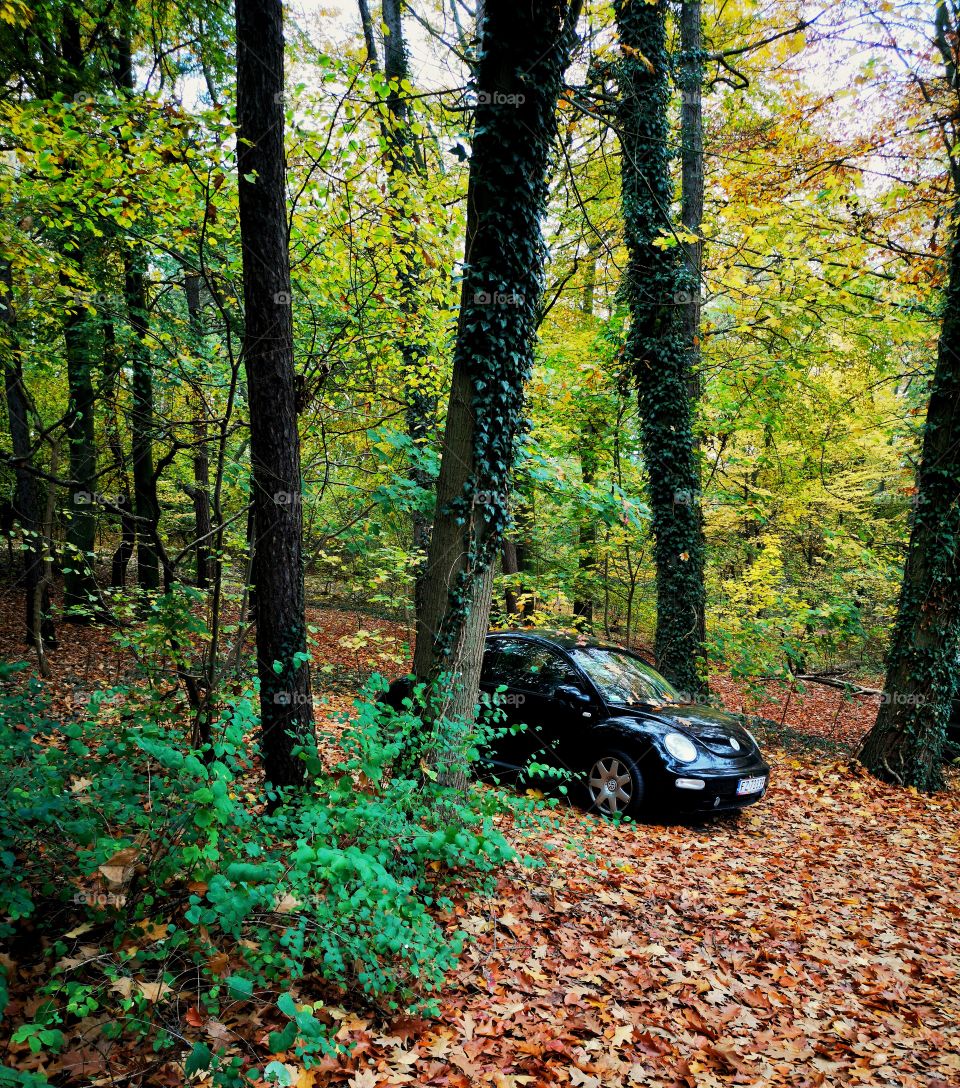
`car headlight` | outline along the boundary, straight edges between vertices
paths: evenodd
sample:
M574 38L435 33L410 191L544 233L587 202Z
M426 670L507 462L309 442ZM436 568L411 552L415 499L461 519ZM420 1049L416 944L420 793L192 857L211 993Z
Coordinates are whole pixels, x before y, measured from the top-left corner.
M664 745L670 755L681 762L691 762L697 758L697 749L693 742L687 737L679 733L672 732L666 734L664 738Z

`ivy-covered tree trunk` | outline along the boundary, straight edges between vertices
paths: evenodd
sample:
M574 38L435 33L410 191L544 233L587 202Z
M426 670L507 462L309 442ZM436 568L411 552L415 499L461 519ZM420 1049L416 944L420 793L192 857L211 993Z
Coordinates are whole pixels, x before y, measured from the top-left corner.
M884 696L875 724L863 744L858 758L875 776L890 782L932 792L943 785L942 763L950 701L956 687L960 654L960 219L955 215L941 333L926 419L913 521L896 621L888 657Z
M295 385L290 274L285 189L283 77L284 45L281 0L236 0L239 205L242 249L245 326L243 348L249 399L253 500L257 537L255 569L258 670L261 706L261 750L267 779L275 786L297 785L305 780L305 765L293 749L314 742L309 666L306 645L300 458Z
M30 435L28 398L23 379L22 362L13 297L12 269L9 260L0 259L0 321L5 326L6 340L2 350L5 394L12 452L16 462L14 472L15 480L14 513L23 535L23 579L25 598L25 642L43 652L43 646L55 646L55 630L51 610L49 592L44 570L45 549L42 537L42 514L36 478L33 473L33 453Z
M524 424L524 387L531 369L543 277L544 249L541 228L546 192L545 177L554 130L554 115L563 73L569 60L578 9L558 0L534 0L520 7L505 0L488 0L484 8L481 52L477 72L478 95L470 169L464 280L423 605L417 624L415 671L420 678L438 682L439 704L435 710L440 761L446 776L458 781L462 726L474 717L484 637L488 623L494 564L508 519L508 495L516 442Z
M697 498L698 475L691 421L689 356L684 343L680 313L684 281L670 212L672 197L668 144L669 64L666 47L666 2L650 3L617 2L615 10L623 54L619 62L618 122L622 153L622 200L628 260L623 285L631 316L624 356L638 390L642 448L647 471L657 584L657 621L655 652L659 669L683 690L692 693L704 690L706 673L703 637L705 604L703 531Z

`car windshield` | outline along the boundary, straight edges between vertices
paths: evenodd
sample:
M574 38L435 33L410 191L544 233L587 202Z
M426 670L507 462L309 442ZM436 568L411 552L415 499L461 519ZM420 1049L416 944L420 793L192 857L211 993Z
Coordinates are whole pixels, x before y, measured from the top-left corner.
M674 687L654 669L636 658L618 651L587 647L578 647L570 651L577 664L595 684L606 701L614 704L628 706L640 703L655 704L684 702Z

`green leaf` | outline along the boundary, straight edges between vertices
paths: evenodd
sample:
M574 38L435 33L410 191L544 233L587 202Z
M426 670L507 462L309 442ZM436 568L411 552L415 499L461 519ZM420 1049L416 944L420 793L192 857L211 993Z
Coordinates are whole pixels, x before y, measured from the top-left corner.
M189 1076L197 1072L209 1069L212 1061L212 1054L208 1046L202 1042L198 1042L194 1046L191 1052L188 1056L185 1062L184 1069L185 1074Z
M225 981L229 995L236 1000L244 1000L252 997L254 989L254 985L252 980L239 975L232 975L227 977Z

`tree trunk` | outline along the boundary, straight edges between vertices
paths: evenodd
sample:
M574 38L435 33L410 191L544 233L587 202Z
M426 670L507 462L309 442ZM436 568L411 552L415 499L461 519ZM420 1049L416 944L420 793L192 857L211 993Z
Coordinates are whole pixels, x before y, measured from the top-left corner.
M683 247L686 298L682 302L683 339L687 355L687 385L691 407L691 416L695 417L702 392L701 316L703 291L703 242L701 234L704 209L705 168L702 102L704 67L701 0L684 0L680 12L680 56L677 81L681 94L681 222L685 232L696 237L684 240ZM701 536L703 532L702 482L698 440L694 437L696 488L689 500L700 522ZM705 608L698 613L697 639L703 645L706 641Z
M125 587L127 568L136 544L136 525L134 517L126 461L121 434L120 414L116 396L116 388L120 365L116 347L113 321L103 316L105 375L103 385L103 400L106 407L105 431L108 449L112 458L120 488L117 497L117 504L120 509L121 539L113 555L111 565L111 587L120 588Z
M159 507L153 455L153 437L155 428L153 386L149 353L146 341L148 330L147 303L145 277L137 254L126 253L124 258L125 272L125 295L129 322L134 332L134 344L131 359L132 410L131 415L133 481L134 485L134 509L137 520L137 581L141 589L154 592L160 585L158 542Z
M592 626L594 613L593 596L593 581L596 570L596 522L588 509L582 509L578 527L577 576L577 591L573 608L575 618L588 628ZM599 465L598 447L600 420L592 402L590 392L587 391L581 424L579 454L582 483L586 489L594 484ZM592 245L585 277L581 301L581 312L588 317L593 317L596 277L597 247Z
M134 335L132 356L130 360L132 392L131 431L134 490L134 509L137 520L137 575L139 588L149 591L155 591L160 585L159 540L159 507L154 469L153 444L155 427L153 386L150 355L147 341L149 316L143 256L140 252L127 250L124 254L124 290L128 319ZM121 34L116 41L115 80L121 92L129 99L133 98L135 84L130 40L128 34Z
M526 381L531 370L543 276L544 248L540 225L546 197L545 177L555 124L554 115L563 73L568 63L577 13L557 0L535 0L519 7L508 0L490 0L485 6L468 195L468 219L460 312L423 606L418 618L414 669L418 677L436 683L437 699L429 714L437 728L439 752L435 753L446 781L463 782L462 736L474 714L484 637L488 623L494 564L508 520L508 495L517 439L523 427Z
M628 259L624 284L631 320L624 353L638 389L642 447L647 470L657 581L657 623L655 647L658 668L688 694L705 689L706 667L703 637L705 604L703 531L697 498L698 475L692 430L689 394L689 360L677 314L682 276L675 248L655 244L659 238L673 234L670 212L672 196L668 144L669 66L666 49L666 1L615 4L623 55L619 64L620 92L618 106L622 152L622 198Z
M196 547L195 551L196 581L197 588L206 589L210 581L210 559L209 555L212 527L210 503L210 470L208 444L209 438L206 402L200 389L194 389L196 399L193 423L193 439L194 443L193 462L194 482L192 496L194 512ZM190 326L195 344L199 345L202 334L200 314L200 276L188 274L184 277Z
M897 615L888 657L883 701L874 726L862 745L859 759L875 776L890 782L932 792L943 785L942 764L951 699L956 688L960 650L960 220L955 215L942 328L926 420L917 484L918 492Z
M511 505L512 510L511 527L502 542L501 562L504 575L523 575L532 573L532 540L533 518L531 504L521 496L516 495ZM522 579L518 579L515 585L505 592L506 613L525 617L532 615L535 609L534 593Z
M403 24L403 0L381 0L384 29L384 75L388 82L387 104L390 116L387 126L387 171L392 213L393 253L398 275L399 305L403 321L403 331L400 348L405 386L405 420L408 434L413 444L413 459L409 478L422 494L428 494L433 482L421 464L424 448L435 431L437 402L436 396L424 390L424 381L429 382L427 345L423 340L420 295L423 270L415 215L414 186L425 179L422 153L410 128L410 107L403 84L409 81L409 67ZM415 508L412 518L412 542L414 554L424 557L415 574L415 609L418 613L423 605L426 562L431 527L427 511Z
M65 537L66 549L63 557L65 621L87 624L100 610L100 595L92 567L96 535L96 504L97 456L94 426L94 395L87 312L81 301L69 301L64 308L64 333L68 391L68 408L65 428L68 442L70 487L68 516ZM63 63L58 89L67 101L82 89L85 58L79 16L68 9L64 14L59 44ZM83 238L75 236L64 240L61 256L62 266L74 266L82 279L83 270ZM59 275L60 286L72 293L77 289L73 279L62 269Z
M55 631L51 610L48 583L44 576L45 549L42 536L42 515L36 479L31 470L33 460L28 413L28 399L23 379L22 360L16 324L11 264L6 260L0 260L0 321L6 326L7 342L3 354L4 384L12 452L16 462L13 512L20 526L25 547L23 553L23 577L25 597L25 642L34 647L39 640L48 645L55 645Z
M696 404L701 393L700 372L701 359L700 340L702 288L703 243L701 236L705 189L702 93L704 70L701 0L683 0L680 11L680 55L677 66L677 84L681 94L681 220L684 230L697 238L683 241L681 249L684 259L684 295L681 302L684 341L688 355L690 401Z
M588 509L581 513L578 529L577 576L577 592L573 609L575 618L588 627L593 624L593 581L596 570L596 524ZM591 487L595 480L599 462L596 445L598 438L595 421L588 416L581 429L579 455L583 487Z
M300 451L297 424L290 275L285 190L283 78L284 62L282 0L236 0L239 207L243 264L245 325L243 347L249 399L253 493L257 539L255 570L258 668L261 706L261 749L267 780L275 786L297 785L305 781L305 765L294 748L314 743L314 734L305 625Z
M94 421L94 393L87 313L81 302L67 302L64 311L64 333L69 403L66 426L69 451L70 487L68 520L66 530L66 553L63 560L65 618L68 622L89 623L99 608L99 592L91 565L96 533L97 478ZM61 285L72 291L74 283L62 272ZM67 253L65 260L80 264L79 255Z

